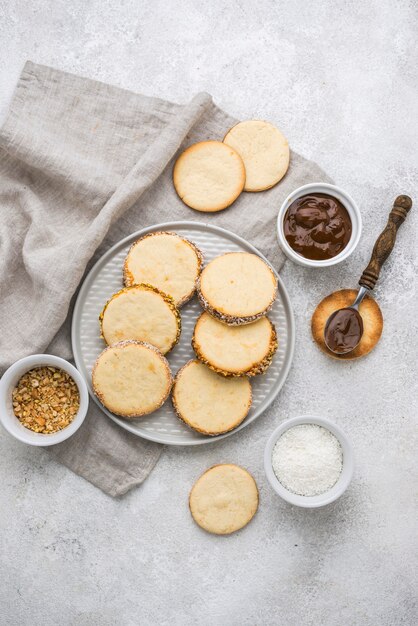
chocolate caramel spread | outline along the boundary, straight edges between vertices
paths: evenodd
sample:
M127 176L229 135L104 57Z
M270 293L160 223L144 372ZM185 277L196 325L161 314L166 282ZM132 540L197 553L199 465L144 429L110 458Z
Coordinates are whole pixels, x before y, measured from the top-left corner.
M325 344L334 352L340 354L344 354L349 352L357 346L363 334L363 325L361 316L355 309L348 307L337 311L331 315L325 327L324 334Z
M306 258L313 260L324 260L332 258L339 254L347 245L351 237L352 225L348 211L338 199L330 195L321 193L312 193L303 196L294 201L288 208L285 215L283 224L285 238L294 251Z

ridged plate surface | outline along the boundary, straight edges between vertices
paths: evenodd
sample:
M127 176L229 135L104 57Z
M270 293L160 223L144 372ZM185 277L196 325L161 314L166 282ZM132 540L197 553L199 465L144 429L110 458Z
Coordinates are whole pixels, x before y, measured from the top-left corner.
M111 295L122 287L122 268L125 257L132 243L146 233L164 230L173 231L191 240L202 250L206 263L218 255L232 251L246 251L258 254L263 259L263 255L247 242L233 233L217 227L193 222L171 222L153 226L137 232L122 240L102 256L87 276L79 293L74 311L72 325L72 347L77 367L86 380L92 398L112 420L128 431L146 439L169 445L196 445L212 442L234 434L256 419L272 402L284 383L292 361L294 348L294 323L290 302L285 288L279 277L279 296L268 316L276 326L279 340L279 347L272 364L265 374L251 379L253 394L253 404L247 417L239 427L227 434L215 437L201 435L191 430L175 416L170 399L157 411L147 416L129 421L116 416L102 406L92 391L91 373L95 360L106 346L100 335L98 317L104 305ZM191 339L196 320L202 309L195 297L181 309L182 329L180 341L167 357L174 375L190 358L195 356L191 347Z

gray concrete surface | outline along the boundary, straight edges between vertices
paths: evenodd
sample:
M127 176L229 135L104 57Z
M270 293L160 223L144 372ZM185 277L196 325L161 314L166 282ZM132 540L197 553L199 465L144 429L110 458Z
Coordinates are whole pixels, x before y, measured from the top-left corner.
M309 319L316 302L331 290L355 284L394 197L402 191L417 197L416 51L417 5L413 0L321 1L203 2L159 0L90 0L54 1L0 0L0 104L3 117L23 63L27 58L171 100L186 101L198 90L208 90L220 106L239 118L263 117L278 124L295 150L313 159L356 198L364 215L364 233L357 252L343 267L321 272L304 270L288 263L281 274L293 300L298 332L294 367L276 403L275 419L262 419L235 437L199 450L168 449L146 483L120 500L113 500L54 462L44 452L26 447L0 432L1 499L0 514L1 568L1 625L118 625L299 626L312 625L411 626L417 622L417 353L417 245L418 205L404 227L377 293L385 317L385 331L379 347L367 358L356 363L339 364L325 358L310 341ZM337 421L353 439L357 464L352 486L340 501L322 510L298 510L277 499L265 480L262 464L263 447L270 432L282 419L312 411ZM223 461L237 462L251 469L260 486L261 502L257 516L247 528L233 536L221 539L206 534L193 524L187 508L188 491L195 478L209 465Z

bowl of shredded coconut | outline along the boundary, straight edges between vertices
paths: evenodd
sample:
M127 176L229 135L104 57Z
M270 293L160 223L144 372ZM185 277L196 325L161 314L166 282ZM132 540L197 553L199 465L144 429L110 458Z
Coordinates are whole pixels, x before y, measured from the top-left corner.
M347 488L352 478L354 463L352 448L350 442L342 430L327 419L315 416L301 416L285 421L272 433L266 445L264 459L265 471L270 484L278 495L291 504L307 508L316 508L329 504L341 496Z

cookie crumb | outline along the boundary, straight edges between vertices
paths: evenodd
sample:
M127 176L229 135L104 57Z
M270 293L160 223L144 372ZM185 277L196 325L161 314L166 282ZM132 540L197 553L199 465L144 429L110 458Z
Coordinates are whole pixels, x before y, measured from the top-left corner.
M67 372L54 367L45 366L31 369L21 377L13 391L12 397L13 409L15 415L22 425L34 432L48 434L54 433L68 426L73 420L79 410L80 402L80 396L78 388L75 382Z

